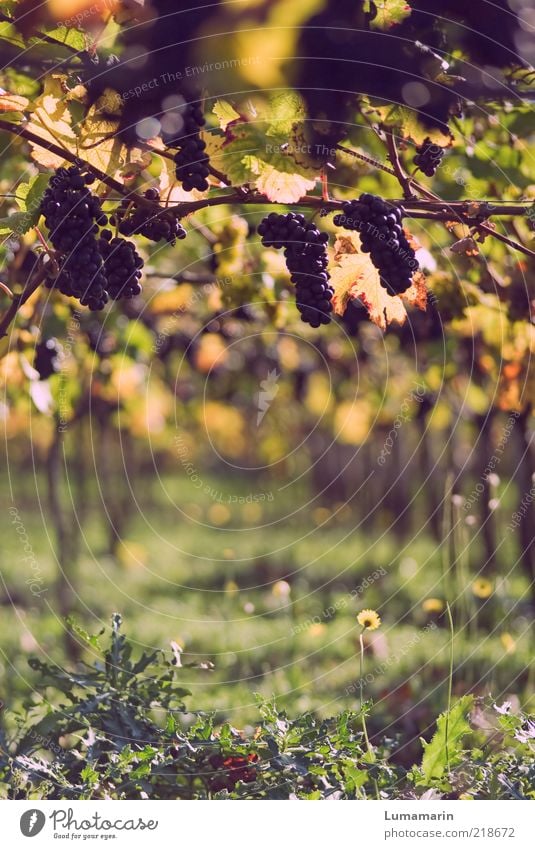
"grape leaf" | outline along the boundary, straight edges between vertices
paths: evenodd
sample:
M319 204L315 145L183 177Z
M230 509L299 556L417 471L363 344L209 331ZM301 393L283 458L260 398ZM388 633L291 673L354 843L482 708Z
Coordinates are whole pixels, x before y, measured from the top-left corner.
M240 115L228 101L224 100L217 100L213 108L213 112L219 120L221 130L226 130L229 124L239 119Z
M421 145L428 138L435 144L444 148L451 146L452 142L451 134L448 138L441 130L424 126L418 119L418 113L408 107L398 105L391 107L379 107L377 111L383 115L383 124L399 128L400 134L403 138L409 139L413 141L415 145Z
M44 31L49 36L62 44L75 50L81 52L87 50L87 38L85 34L79 30L73 27L68 27L61 25L53 27L45 27Z
M107 89L90 108L87 115L80 125L80 131L83 142L80 147L80 155L85 161L111 176L115 175L125 165L127 149L121 139L116 135L120 121L119 114L122 100L118 94Z
M407 16L411 14L412 9L405 0L375 0L375 5L377 10L376 14L371 23L372 28L384 30L388 29L394 25L403 21Z
M45 173L40 173L34 177L27 183L23 183L18 185L15 198L21 210L24 212L30 213L36 224L39 216L39 208L44 193L48 185L50 175Z
M266 132L266 136L273 137L279 136L287 138L297 123L306 119L306 113L302 99L297 92L287 91L275 96L270 103L270 107L265 116L266 120L270 125Z
M422 271L417 271L413 277L413 282L411 286L402 296L406 303L423 311L425 311L427 307L428 297L428 290L426 278Z
M34 102L34 106L28 126L29 130L46 142L50 142L63 147L72 152L76 152L77 137L72 127L72 118L65 99L63 86L66 78L61 75L53 74L46 77L44 83L44 91ZM65 159L31 142L31 155L40 164L49 169L55 169L61 166Z
M296 161L289 139L290 132L302 113L302 103L297 95L280 95L274 99L261 116L256 116L254 121L239 121L227 126L227 138L220 151L221 167L214 161L215 167L223 171L234 185L253 184L272 199L284 203L292 203L315 185L315 170Z
M5 41L13 45L22 50L27 49L27 46L23 38L9 22L2 21L0 24L0 40Z
M0 235L12 233L16 235L23 235L30 230L37 220L33 216L26 212L21 211L0 219Z
M356 232L338 237L335 244L335 266L330 271L332 284L334 288L333 306L336 314L343 315L350 298L359 299L367 309L371 320L384 331L394 321L400 324L405 322L407 315L403 302L399 296L392 296L381 286L378 273L368 255L360 252L360 243Z
M35 107L28 127L45 142L51 142L111 176L120 178L123 167L147 156L140 149L134 148L129 151L117 133L121 104L120 95L107 89L91 107L83 120L77 124L76 134L72 125L73 121L69 102L73 96L73 90L66 90L66 78L61 75L49 75L45 81L44 93L35 101ZM32 157L40 164L49 169L56 169L64 163L66 159L32 143Z
M296 173L287 173L277 170L271 165L262 165L261 173L256 182L256 186L258 190L264 194L272 201L282 203L294 203L315 187L315 180L310 180Z

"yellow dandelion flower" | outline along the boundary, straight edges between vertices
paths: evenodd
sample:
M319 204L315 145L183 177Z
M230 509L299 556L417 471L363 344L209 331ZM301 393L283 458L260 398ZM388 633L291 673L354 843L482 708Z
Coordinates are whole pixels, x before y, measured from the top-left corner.
M444 603L442 599L432 597L425 599L422 603L422 608L424 612L429 613L439 613L443 612L444 608Z
M492 582L485 578L478 578L473 581L472 586L472 591L475 596L481 599L485 599L489 597L493 591L493 586Z
M381 618L375 610L369 609L364 609L357 616L357 623L364 629L371 630L375 630L381 626Z
M505 632L501 634L500 639L501 643L505 650L507 654L514 653L516 649L516 642L512 636L509 632Z

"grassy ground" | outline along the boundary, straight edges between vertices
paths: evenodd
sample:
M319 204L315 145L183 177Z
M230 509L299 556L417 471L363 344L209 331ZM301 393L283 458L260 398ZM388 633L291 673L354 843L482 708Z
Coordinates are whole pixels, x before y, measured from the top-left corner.
M351 508L313 508L283 522L276 521L282 504L234 504L222 511L220 503L197 499L174 480L164 480L168 501L140 481L135 491L140 503L116 558L103 554L107 534L98 507L89 509L75 582L78 597L76 618L91 633L108 623L113 612L120 610L130 637L141 647L168 648L176 640L189 660L210 659L214 671L188 670L183 682L193 691L191 708L220 711L218 716L238 725L253 721L255 691L266 697L276 694L280 704L294 714L312 709L325 717L358 704L359 649L355 615L361 608L377 608L384 624L367 638L365 657L366 695L375 699L371 733L394 729L414 741L447 705L448 629L439 604L445 597L441 558L435 541L423 536L402 542L393 535L357 532ZM466 561L450 570L446 583L456 626L454 692L518 698L525 707L529 685L529 610L525 580L516 568L484 589L485 599L473 594L472 581L478 571L478 550L474 544ZM64 663L64 625L57 613L54 590L56 568L51 528L47 530L38 501L29 492L16 503L39 573L43 595L32 597L25 582L32 573L9 513L6 489L1 510L5 518L2 551L2 689L4 702L14 702L31 688L34 678L26 662L32 654ZM212 480L215 492L229 483ZM269 518L269 528L255 529Z

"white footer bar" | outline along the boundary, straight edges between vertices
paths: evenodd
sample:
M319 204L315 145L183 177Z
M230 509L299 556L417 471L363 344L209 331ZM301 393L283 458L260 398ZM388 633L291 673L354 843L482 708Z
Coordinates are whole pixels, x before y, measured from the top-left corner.
M308 849L325 849L333 844L338 849L361 849L366 846L404 846L414 849L432 847L474 849L490 846L517 849L531 849L535 846L534 811L535 802L502 801L346 802L305 801L301 802L273 801L232 802L228 801L97 801L68 802L8 801L1 803L1 845L7 849L22 847L41 849L71 845L110 846L125 849L133 847L172 849L183 846L188 849L281 849L304 846Z

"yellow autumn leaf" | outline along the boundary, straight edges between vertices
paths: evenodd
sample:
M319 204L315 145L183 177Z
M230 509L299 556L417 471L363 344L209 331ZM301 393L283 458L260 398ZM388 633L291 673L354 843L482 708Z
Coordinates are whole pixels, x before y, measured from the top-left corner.
M121 100L118 94L107 89L90 108L85 118L79 123L75 132L72 126L72 116L68 105L72 92L65 91L65 77L61 75L50 75L45 80L43 93L36 101L27 128L46 142L52 143L79 157L90 165L120 180L130 171L134 173L148 164L147 152L135 147L129 150L117 134L120 118ZM40 164L49 169L56 169L65 163L65 158L50 152L37 144L32 144L32 157Z
M339 235L336 240L334 250L334 268L330 268L331 280L334 289L333 306L336 314L343 315L350 299L359 299L367 309L371 320L384 331L391 322L405 323L407 315L403 300L421 309L425 309L426 298L425 279L422 274L416 275L412 286L401 296L391 296L380 283L379 275L369 256L360 252L360 241L356 232Z
M152 154L148 151L144 151L139 148L133 148L126 151L126 155L127 161L120 169L119 173L122 180L126 183L139 175L144 170L149 168L152 162Z
M112 176L121 171L126 162L127 147L117 135L120 120L117 114L120 98L116 93L106 90L100 98L93 104L84 120L80 123L80 131L83 143L80 147L80 156L91 165Z
M413 282L411 286L402 296L403 300L408 304L421 310L421 311L425 311L427 307L428 294L428 290L426 278L422 271L417 271L413 277Z
M65 94L65 101L68 102L74 101L85 102L87 97L88 92L86 87L81 84L77 84L68 90Z
M240 114L235 110L231 103L225 100L217 100L212 110L213 112L219 120L220 127L224 132L230 123L240 118Z
M34 102L34 108L27 126L28 130L41 138L44 142L52 143L76 154L77 137L72 127L72 117L67 104L63 87L66 77L58 74L45 77L43 93ZM36 144L31 143L31 154L33 159L47 169L58 169L65 161L64 157L59 156Z
M298 174L281 172L277 170L271 165L264 165L260 175L256 181L256 186L259 191L267 196L271 201L281 203L294 203L315 187L315 180L310 180Z
M415 145L421 145L428 138L435 144L443 148L451 147L453 137L444 135L440 129L434 129L426 126L419 121L417 112L408 107L402 106L388 107L388 117L387 124L399 127L401 136L407 139L411 139Z

